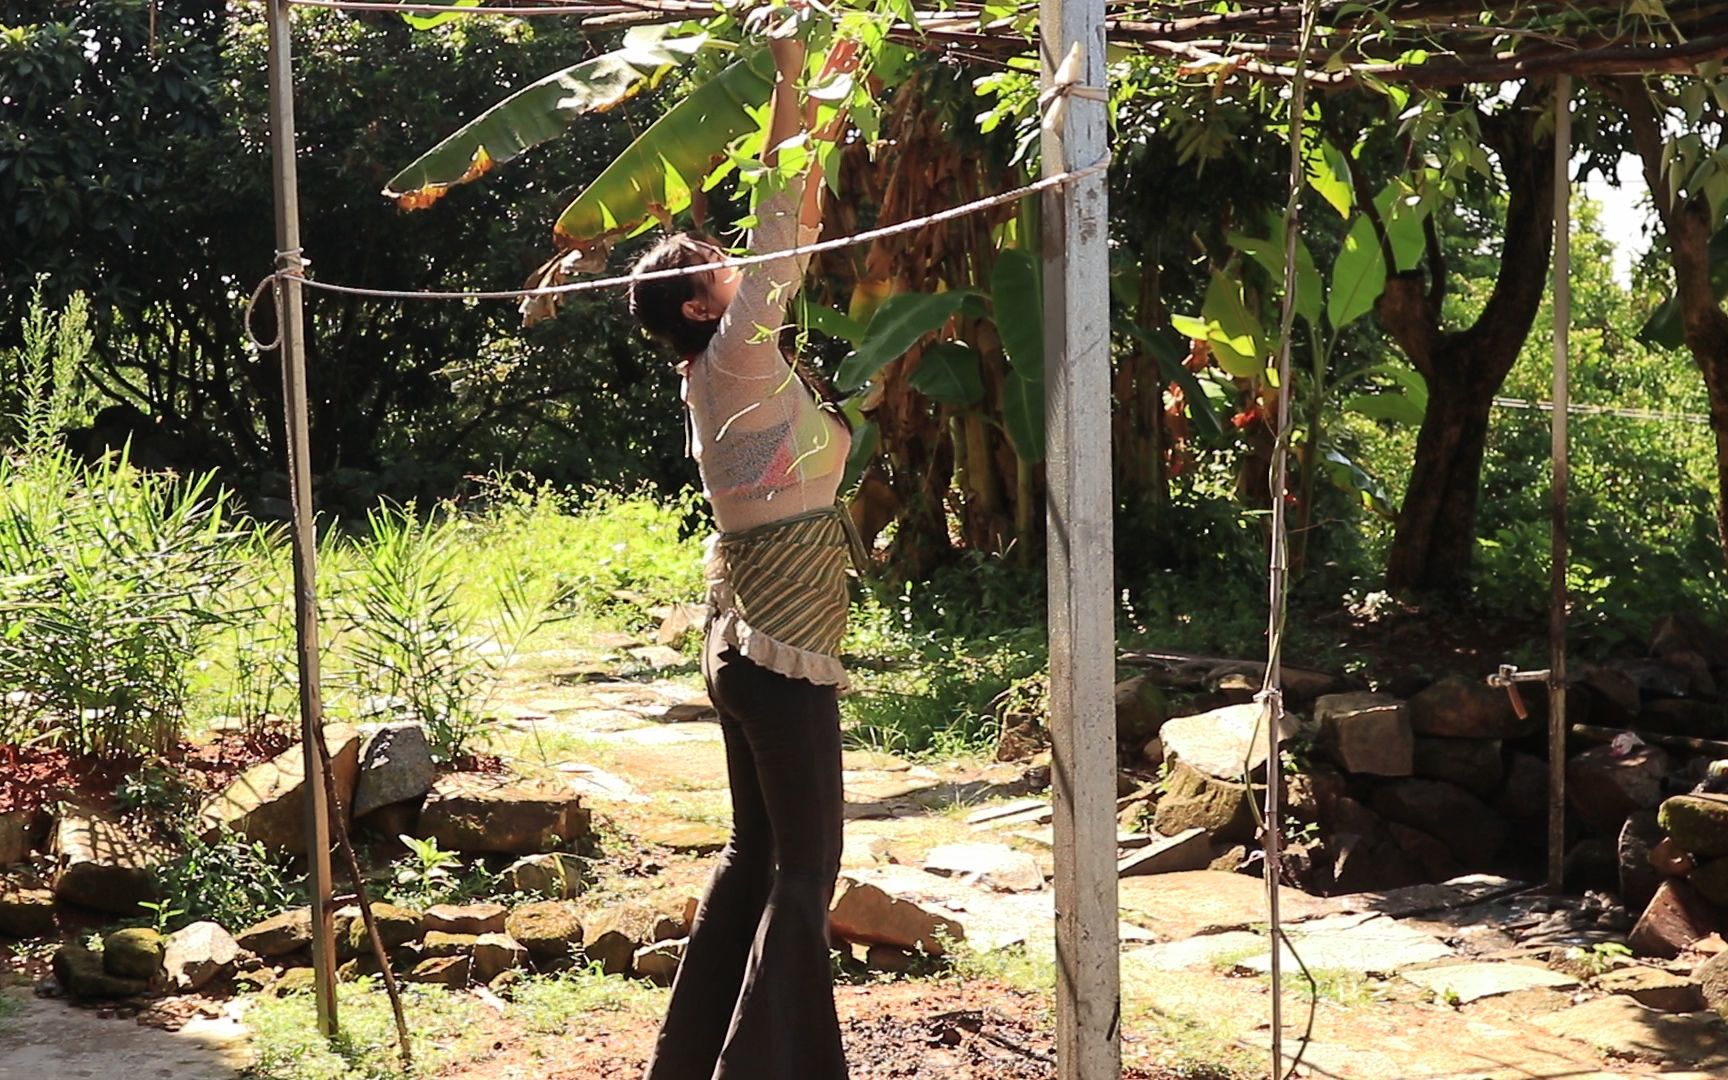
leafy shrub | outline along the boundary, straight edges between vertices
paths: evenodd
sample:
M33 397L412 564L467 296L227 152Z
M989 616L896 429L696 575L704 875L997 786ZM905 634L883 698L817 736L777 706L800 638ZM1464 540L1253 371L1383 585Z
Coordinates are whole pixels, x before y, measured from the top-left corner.
M401 834L398 838L408 849L408 853L393 864L393 882L389 894L391 902L410 907L423 908L446 903L457 903L486 893L498 878L480 862L465 867L461 854L441 849L435 839L420 839Z
M164 763L157 761L147 761L125 773L115 791L115 801L122 810L128 813L140 813L161 819L188 808L193 795L180 776Z
M262 844L224 829L209 841L189 830L181 838L181 853L156 870L161 896L159 910L173 913L168 930L207 919L236 932L302 902L300 878L292 872L288 861Z

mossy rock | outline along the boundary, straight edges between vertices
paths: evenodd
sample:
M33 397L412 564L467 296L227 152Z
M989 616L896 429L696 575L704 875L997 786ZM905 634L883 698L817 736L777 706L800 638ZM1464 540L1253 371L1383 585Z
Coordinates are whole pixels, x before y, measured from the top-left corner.
M1722 858L1708 862L1694 870L1689 876L1689 881L1706 899L1720 906L1728 906L1728 858Z
M235 936L238 944L243 948L262 957L274 957L286 955L306 947L312 940L311 915L309 907L300 907L282 913L253 925Z
M551 899L570 899L582 893L587 886L585 861L577 856L560 852L526 855L508 867L501 876L502 885L506 891L547 897Z
M1699 794L1674 796L1664 801L1659 810L1659 824L1682 849L1695 855L1706 856L1728 855L1728 796Z
M444 986L451 989L459 989L468 985L472 960L467 956L440 956L425 959L419 962L407 976L407 981L411 982Z
M103 966L107 974L124 979L142 980L148 982L161 976L167 943L161 934L150 928L128 928L111 933L104 940L102 954Z
M270 990L275 996L284 997L302 993L312 993L315 988L315 971L308 967L287 968L270 986Z
M573 905L560 901L545 901L521 905L511 912L506 921L508 935L528 950L537 962L549 960L566 960L574 947L583 943L583 928Z
M386 951L420 940L425 916L420 911L388 904L373 904L371 910ZM354 957L371 953L371 945L364 918L356 915L348 925L344 936L345 956Z
M440 931L431 931L426 934L421 944L420 955L429 958L438 958L471 955L478 940L477 935L451 933Z
M128 978L112 974L106 969L105 954L92 951L79 944L66 944L57 951L52 961L53 971L62 988L74 999L111 999L132 997L149 992L150 986L148 979Z

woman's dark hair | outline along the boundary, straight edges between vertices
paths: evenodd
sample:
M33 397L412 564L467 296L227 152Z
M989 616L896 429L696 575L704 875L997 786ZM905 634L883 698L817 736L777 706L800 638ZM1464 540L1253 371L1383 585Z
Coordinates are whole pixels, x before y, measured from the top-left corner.
M706 348L718 325L718 320L692 320L684 313L684 305L697 297L694 274L633 282L629 289L629 310L650 337L670 347L681 357L691 357ZM669 270L718 262L724 257L717 245L699 234L677 232L662 239L636 262L633 272L638 274Z
M706 349L719 325L719 320L692 320L684 311L685 303L696 298L695 274L632 282L628 296L629 310L651 338L669 347L682 358L692 358ZM640 274L719 262L725 258L722 248L701 234L684 232L668 235L637 260L632 272ZM831 410L848 430L852 429L851 419L840 408L840 397L826 378L806 365L794 349L788 349L782 337L782 348L792 369L818 402Z

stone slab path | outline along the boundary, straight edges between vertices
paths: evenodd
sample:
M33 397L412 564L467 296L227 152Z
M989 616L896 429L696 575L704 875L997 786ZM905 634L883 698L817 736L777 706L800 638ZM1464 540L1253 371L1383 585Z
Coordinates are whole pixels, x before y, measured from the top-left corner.
M1280 899L1288 939L1323 983L1343 986L1346 1000L1323 997L1314 1004L1311 1032L1306 988L1286 954L1286 1053L1302 1048L1303 1075L1351 1080L1551 1080L1638 1076L1728 1076L1728 1027L1713 1016L1656 1013L1623 996L1597 997L1572 977L1552 970L1520 942L1558 915L1519 894L1519 882L1479 874L1441 884L1323 899L1284 889ZM927 764L850 750L845 757L846 874L963 923L971 946L986 951L1017 946L1049 956L1055 902L1051 889L1009 893L923 869L927 855L948 845L985 842L1032 852L1047 875L1051 868L1048 793L1033 790L1014 766ZM1265 884L1247 875L1198 870L1131 877L1120 881L1124 1038L1156 1043L1175 1030L1198 1027L1254 1056L1270 1047ZM723 747L705 700L690 682L610 680L595 672L581 682L528 688L516 726L536 728L544 744L560 749L550 766L632 834L650 840L675 834L660 817L707 813L707 828L722 836L728 809ZM1562 926L1542 942L1553 948L1595 939ZM688 878L699 882L707 864L692 860Z
M93 1011L68 1007L64 1001L38 999L18 991L2 991L15 998L22 1010L0 1021L0 1080L233 1080L247 1061L245 1027L230 1019L196 1018L174 1033L122 1020L103 1018Z

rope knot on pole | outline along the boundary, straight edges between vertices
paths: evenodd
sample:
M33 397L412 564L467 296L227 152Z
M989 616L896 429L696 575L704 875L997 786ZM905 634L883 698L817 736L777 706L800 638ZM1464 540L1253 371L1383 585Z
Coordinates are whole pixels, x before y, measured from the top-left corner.
M305 272L311 260L303 255L303 247L285 249L274 252L275 269L260 280L248 300L243 317L243 325L251 348L258 354L275 350L282 345L283 314L281 292L277 284L280 279L292 277L303 281L307 280ZM270 291L277 316L277 334L268 344L261 340L253 329L253 314L266 289Z
M310 264L311 260L303 255L304 247L295 247L287 250L279 250L275 252L276 277L284 276L305 277L305 270Z

